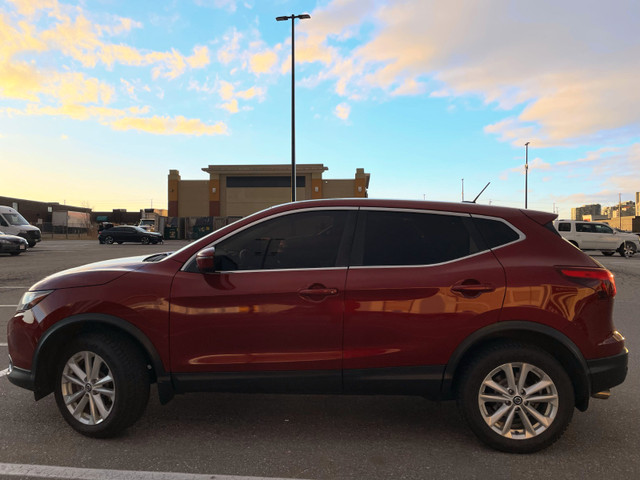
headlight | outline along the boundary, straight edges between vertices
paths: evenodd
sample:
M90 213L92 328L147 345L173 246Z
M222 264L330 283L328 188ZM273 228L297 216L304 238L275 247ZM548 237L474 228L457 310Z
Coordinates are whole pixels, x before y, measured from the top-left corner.
M18 312L22 312L31 309L43 300L48 295L54 291L52 290L46 290L44 291L40 291L26 292L22 297L18 305L17 310Z

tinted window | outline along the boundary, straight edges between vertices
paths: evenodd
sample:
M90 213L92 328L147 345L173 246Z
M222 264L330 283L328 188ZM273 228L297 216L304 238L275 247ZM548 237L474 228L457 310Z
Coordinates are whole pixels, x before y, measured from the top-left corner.
M595 231L594 226L590 224L586 223L576 223L576 232L587 233L594 233Z
M519 239L519 234L505 223L501 221L483 218L474 218L474 223L480 232L484 240L489 248L493 248L510 243Z
M607 225L601 224L597 224L595 225L594 225L596 232L599 233L613 234L613 232L612 228Z
M571 231L571 224L566 222L564 222L558 224L558 231L562 231L567 232Z
M403 265L425 265L441 263L470 255L479 251L465 224L469 217L446 215L402 212L362 211L362 224L358 227L362 245L354 257L353 263L357 265L374 266Z
M316 212L305 212L287 215L263 222L247 229L215 245L216 270L224 271L235 270L282 269L297 268L319 268L336 266L341 242L349 213L348 211L320 211Z

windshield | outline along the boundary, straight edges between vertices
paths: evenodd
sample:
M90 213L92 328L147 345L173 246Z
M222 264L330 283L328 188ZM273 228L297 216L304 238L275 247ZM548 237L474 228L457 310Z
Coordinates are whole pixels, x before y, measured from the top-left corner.
M2 213L3 216L10 225L29 225L29 224L25 218L23 217L18 213Z

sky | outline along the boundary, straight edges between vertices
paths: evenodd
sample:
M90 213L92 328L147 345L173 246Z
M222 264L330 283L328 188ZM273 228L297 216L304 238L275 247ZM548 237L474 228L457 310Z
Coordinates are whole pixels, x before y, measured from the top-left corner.
M296 163L324 163L326 178L353 178L358 167L371 174L369 197L458 201L471 200L490 182L478 203L525 207L525 142L529 142L528 207L570 217L570 208L590 203L612 204L633 199L640 186L640 3L636 0L448 0L83 0L0 0L0 195L93 208L98 211L116 209L167 208L167 176L170 169L179 169L182 179L207 180L203 167L219 164L286 164L291 162L291 22L276 22L276 16L307 13L312 17L295 23Z

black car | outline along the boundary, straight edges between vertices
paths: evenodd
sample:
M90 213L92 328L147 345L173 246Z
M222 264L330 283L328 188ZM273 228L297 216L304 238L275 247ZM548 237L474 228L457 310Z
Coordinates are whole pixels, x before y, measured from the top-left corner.
M125 242L133 242L145 244L155 244L164 242L161 234L156 232L149 232L137 226L118 226L106 229L101 232L98 237L100 244L111 244L116 243L121 244Z
M5 234L0 231L0 253L9 253L12 255L18 255L28 249L28 241L24 238L17 236Z

